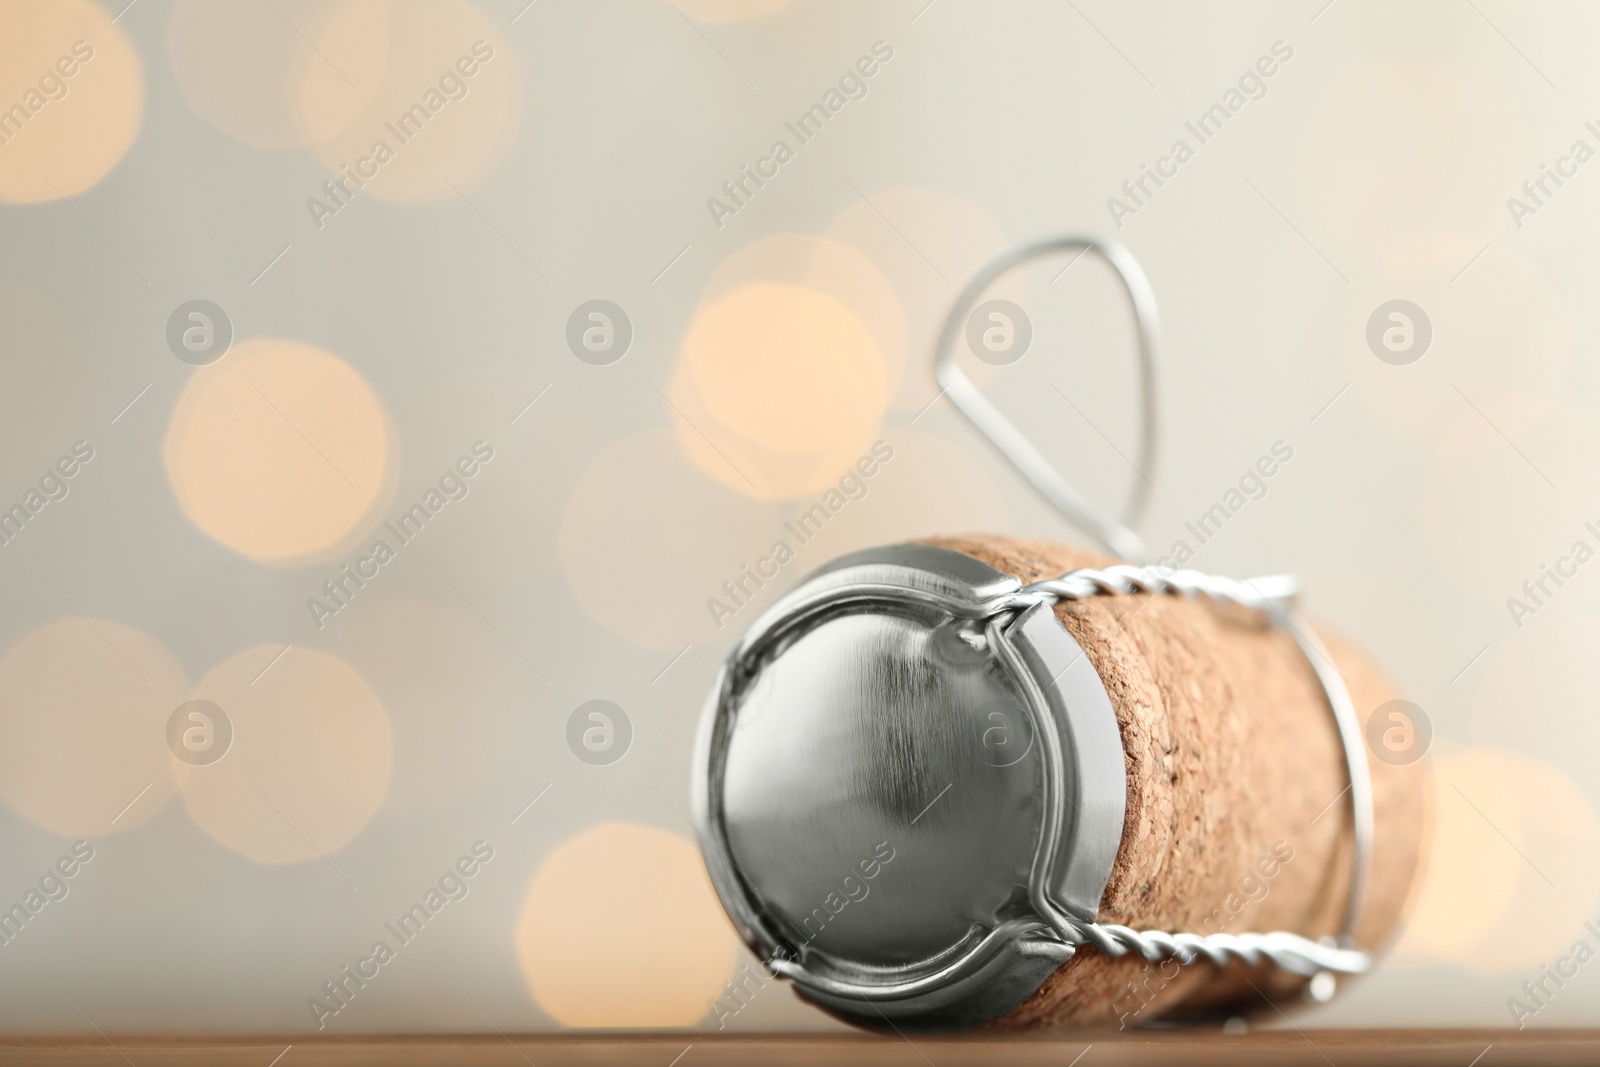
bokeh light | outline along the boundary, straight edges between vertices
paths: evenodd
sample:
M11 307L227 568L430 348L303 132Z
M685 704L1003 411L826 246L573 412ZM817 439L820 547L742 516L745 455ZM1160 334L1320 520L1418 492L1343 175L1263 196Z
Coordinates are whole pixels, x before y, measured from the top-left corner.
M307 16L307 5L284 0L267 3L216 3L211 0L177 0L168 23L167 42L172 71L186 103L210 123L247 144L264 150L293 146L301 141L289 88L301 65L317 58L295 26Z
M896 187L882 190L863 189L872 201L851 205L829 225L825 236L860 250L891 283L907 323L907 366L892 400L893 407L916 411L926 405L937 393L931 368L933 342L949 306L959 289L980 266L1013 242L986 210L949 192L908 187ZM987 289L985 299L1006 299L1027 307L1027 285L1023 272L1016 270ZM980 385L994 373L994 367L968 358L962 365L971 380ZM1063 255L1060 266L1065 267L1070 258Z
M297 647L262 645L238 654L216 667L195 689L195 699L212 701L230 718L233 734L231 749L217 762L195 768L173 760L180 788L192 822L219 842L259 863L296 863L332 854L350 841L375 814L387 794L393 758L392 732L384 707L363 677L345 662L325 653Z
M1508 854L1507 834L1513 846L1523 835L1519 806L1507 781L1499 774L1493 757L1477 750L1453 751L1442 745L1435 748L1433 786L1429 809L1430 845L1425 861L1424 878L1397 951L1459 961L1466 959L1514 897L1521 874Z
M1480 669L1470 722L1472 739L1479 744L1515 748L1560 767L1586 788L1591 802L1600 802L1600 785L1593 774L1592 754L1600 749L1600 625L1600 618L1579 606L1592 601L1600 576L1583 573L1558 592L1559 600L1551 600L1513 634L1497 642ZM1600 549L1600 542L1584 531L1591 548ZM1600 571L1600 557L1589 563Z
M285 94L301 142L318 145L347 131L373 103L384 86L389 66L392 5L386 0L341 0L323 7L308 24L307 39L317 46L297 65Z
M713 892L697 847L683 838L652 827L612 822L593 827L562 843L548 854L528 891L515 937L522 969L532 995L542 1009L564 1026L588 1028L683 1027L700 1022L725 987L737 955L738 941Z
M776 233L743 245L720 262L705 283L698 303L702 308L748 286L765 283L802 287L825 295L845 305L870 333L882 361L887 393L893 394L905 372L907 357L907 323L894 288L874 263L856 248L830 238L794 233Z
M354 196L369 194L390 202L414 202L452 197L497 163L515 132L521 105L520 63L500 26L467 0L432 0L427 4L366 1L338 6L306 31L322 61L305 63L296 96L301 128L315 155L339 178L348 180Z
M904 368L905 320L891 286L867 258L837 241L780 233L745 246L720 263L704 287L696 314L685 333L669 393L678 440L688 457L709 476L738 492L767 501L824 491L868 450L879 432L890 390Z
M1444 747L1436 752L1432 815L1433 837L1421 888L1397 953L1403 958L1450 961L1478 974L1514 974L1530 970L1566 950L1600 902L1600 818L1576 785L1555 767L1508 749Z
M868 329L842 302L812 289L767 283L744 287L702 309L690 328L683 344L684 360L694 386L709 411L733 433L781 455L803 455L827 451L843 443L860 441L875 430L885 402L885 376L881 356Z
M0 6L0 201L19 204L44 202L80 193L98 184L124 156L139 131L144 105L144 82L141 61L127 38L102 7L84 0L13 0Z
M54 833L90 838L134 828L151 818L173 793L174 783L165 736L168 717L188 695L188 681L167 652L154 638L138 630L108 620L73 617L46 624L13 644L0 663L0 796L25 818Z
M168 477L183 513L205 533L245 556L264 563L301 563L344 547L393 496L396 450L386 412L366 381L343 361L321 350L296 342L263 338L237 345L224 359L195 373L176 404L162 448Z

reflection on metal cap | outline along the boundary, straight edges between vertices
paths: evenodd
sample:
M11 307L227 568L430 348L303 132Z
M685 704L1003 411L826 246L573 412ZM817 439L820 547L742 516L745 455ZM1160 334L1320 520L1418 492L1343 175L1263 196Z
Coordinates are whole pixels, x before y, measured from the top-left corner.
M968 1027L998 1017L1025 1001L1074 949L1070 920L1094 921L1122 833L1126 785L1121 742L1108 694L1082 650L1055 618L1050 602L1024 590L1019 581L961 553L925 545L898 545L851 554L821 569L759 619L725 664L702 723L695 788L706 859L717 893L747 943L806 998L859 1025L933 1030Z

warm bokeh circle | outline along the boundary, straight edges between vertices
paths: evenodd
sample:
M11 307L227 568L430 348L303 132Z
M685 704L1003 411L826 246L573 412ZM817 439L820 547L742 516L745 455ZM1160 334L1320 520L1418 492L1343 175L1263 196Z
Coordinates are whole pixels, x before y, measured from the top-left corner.
M166 736L167 717L187 697L188 681L166 650L152 636L113 621L71 617L43 625L14 644L0 662L0 797L31 822L58 834L93 837L129 829L149 819L172 794L174 785Z
M587 1028L683 1027L697 1024L722 992L736 958L738 942L710 886L698 848L682 837L649 826L612 822L587 829L556 847L546 858L527 893L516 933L517 950L529 989L541 1008L564 1026Z
M264 338L240 344L224 359L195 373L176 404L162 449L168 476L183 513L206 534L255 561L277 564L305 562L344 545L387 500L393 489L395 445L386 412L368 383L348 364L324 351L292 341Z
M339 850L367 824L387 796L393 760L392 732L386 711L366 680L347 663L327 654L302 648L262 645L236 655L213 670L197 687L195 696L227 710L235 736L226 758L204 767L173 763L188 812L195 824L220 843L260 863L279 864L313 860Z
M103 8L86 0L13 0L0 6L0 203L37 203L73 196L95 186L120 162L139 132L144 108L144 77L139 55Z

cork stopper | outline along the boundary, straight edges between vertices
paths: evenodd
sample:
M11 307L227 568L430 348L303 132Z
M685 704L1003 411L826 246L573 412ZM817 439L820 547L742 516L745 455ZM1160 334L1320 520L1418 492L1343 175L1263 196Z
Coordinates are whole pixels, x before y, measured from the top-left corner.
M1280 631L1233 621L1207 604L1174 597L1110 597L1056 604L1055 614L1090 659L1111 698L1124 751L1127 789L1124 829L1098 919L1137 928L1216 934L1288 930L1313 938L1336 935L1349 889L1353 846L1344 752L1321 686L1293 638ZM1087 947L1065 962L1027 1001L988 1026L1001 1031L1056 1031L1072 1028L1125 1027L1176 1015L1241 1014L1300 999L1309 980L1276 968L1149 963L1134 955L1114 959ZM1374 856L1356 945L1371 952L1394 938L1419 874L1424 837L1425 763L1396 767L1367 754L1374 792ZM994 536L930 538L925 543L962 552L1026 583L1116 561L1099 553L1045 542ZM1321 633L1362 719L1395 695L1377 670L1348 646Z

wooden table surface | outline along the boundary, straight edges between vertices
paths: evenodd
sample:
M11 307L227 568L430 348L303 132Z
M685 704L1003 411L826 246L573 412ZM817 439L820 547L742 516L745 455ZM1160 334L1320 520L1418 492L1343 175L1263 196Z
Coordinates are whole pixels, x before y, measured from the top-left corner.
M418 1067L429 1065L504 1067L580 1065L584 1067L728 1067L824 1064L828 1067L965 1067L969 1065L1013 1064L1057 1067L1150 1064L1212 1065L1337 1065L1417 1064L1444 1067L1500 1067L1504 1065L1600 1064L1600 1031L1289 1030L1231 1036L1216 1031L1103 1035L1068 1041L925 1038L906 1039L848 1035L774 1035L759 1037L685 1034L452 1036L436 1035L288 1039L267 1037L111 1035L88 1038L0 1038L0 1064L38 1064L47 1067L158 1067L164 1065L236 1067Z

